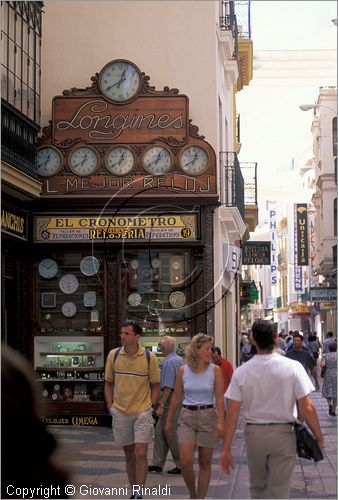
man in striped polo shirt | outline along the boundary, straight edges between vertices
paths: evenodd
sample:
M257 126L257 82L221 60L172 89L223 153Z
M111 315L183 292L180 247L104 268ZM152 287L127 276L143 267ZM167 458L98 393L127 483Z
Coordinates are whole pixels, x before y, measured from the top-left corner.
M108 354L105 370L105 385L104 390L106 403L113 419L113 436L115 444L123 446L126 460L126 468L132 492L136 491L132 486L145 484L148 469L147 456L148 445L153 439L152 405L158 401L160 389L160 373L155 355L151 352L148 358L144 348L140 347L139 342L142 331L141 327L134 321L125 321L122 326L121 333L121 340L122 348L118 350L114 349ZM141 498L137 495L133 494L130 498Z

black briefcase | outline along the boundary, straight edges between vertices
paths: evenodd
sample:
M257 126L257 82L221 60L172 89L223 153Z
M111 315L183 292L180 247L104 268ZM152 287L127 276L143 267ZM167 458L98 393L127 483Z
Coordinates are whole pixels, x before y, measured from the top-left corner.
M317 462L324 459L323 454L319 446L317 441L313 435L308 429L307 427L299 422L295 422L294 425L295 432L297 445L297 453L300 458L304 458L308 460L313 460Z

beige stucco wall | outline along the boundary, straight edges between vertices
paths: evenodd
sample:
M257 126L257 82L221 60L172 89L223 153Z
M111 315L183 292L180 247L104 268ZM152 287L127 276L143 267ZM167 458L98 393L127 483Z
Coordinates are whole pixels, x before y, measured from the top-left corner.
M100 70L109 61L118 58L129 59L138 65L140 69L151 77L150 84L161 90L166 85L179 88L180 92L190 96L190 116L195 124L200 127L200 131L217 151L217 97L215 93L216 87L216 27L218 2L202 1L129 1L46 1L44 5L42 58L42 125L47 124L51 114L51 100L53 96L61 93L63 89L74 87L85 87L91 84L90 77Z

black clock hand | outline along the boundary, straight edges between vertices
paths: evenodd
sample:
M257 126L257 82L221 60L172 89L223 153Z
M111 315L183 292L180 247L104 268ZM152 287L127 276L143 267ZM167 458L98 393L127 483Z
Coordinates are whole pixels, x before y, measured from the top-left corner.
M121 164L121 162L125 159L124 154L123 152L121 156L121 157L118 163Z
M125 71L127 70L124 70L119 80L110 86L105 89L105 91L108 91L115 86L116 86L120 87L120 83L121 84L124 79L125 81Z
M154 164L155 163L156 165L161 158L162 153L160 151L156 159L157 160L155 160L148 165L148 167Z
M193 159L184 165L185 167L192 163L193 163L198 159L198 155L196 152L195 155Z
M84 165L82 164L86 161L87 157L87 153L86 153L84 158L79 162L77 164L73 165L73 168L78 166L80 165Z
M45 161L38 165L38 169L39 168L46 164L50 161L50 153L49 155Z

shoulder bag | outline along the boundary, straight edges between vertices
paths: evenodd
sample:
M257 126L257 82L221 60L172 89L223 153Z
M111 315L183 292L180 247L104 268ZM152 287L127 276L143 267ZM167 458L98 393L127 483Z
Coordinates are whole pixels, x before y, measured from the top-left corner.
M304 458L308 460L313 460L317 462L324 459L323 454L319 446L317 441L313 435L306 426L296 421L294 424L294 428L296 437L297 447L297 453L300 458Z
M324 378L326 371L326 365L324 365L321 369L320 375L322 379L323 378Z

